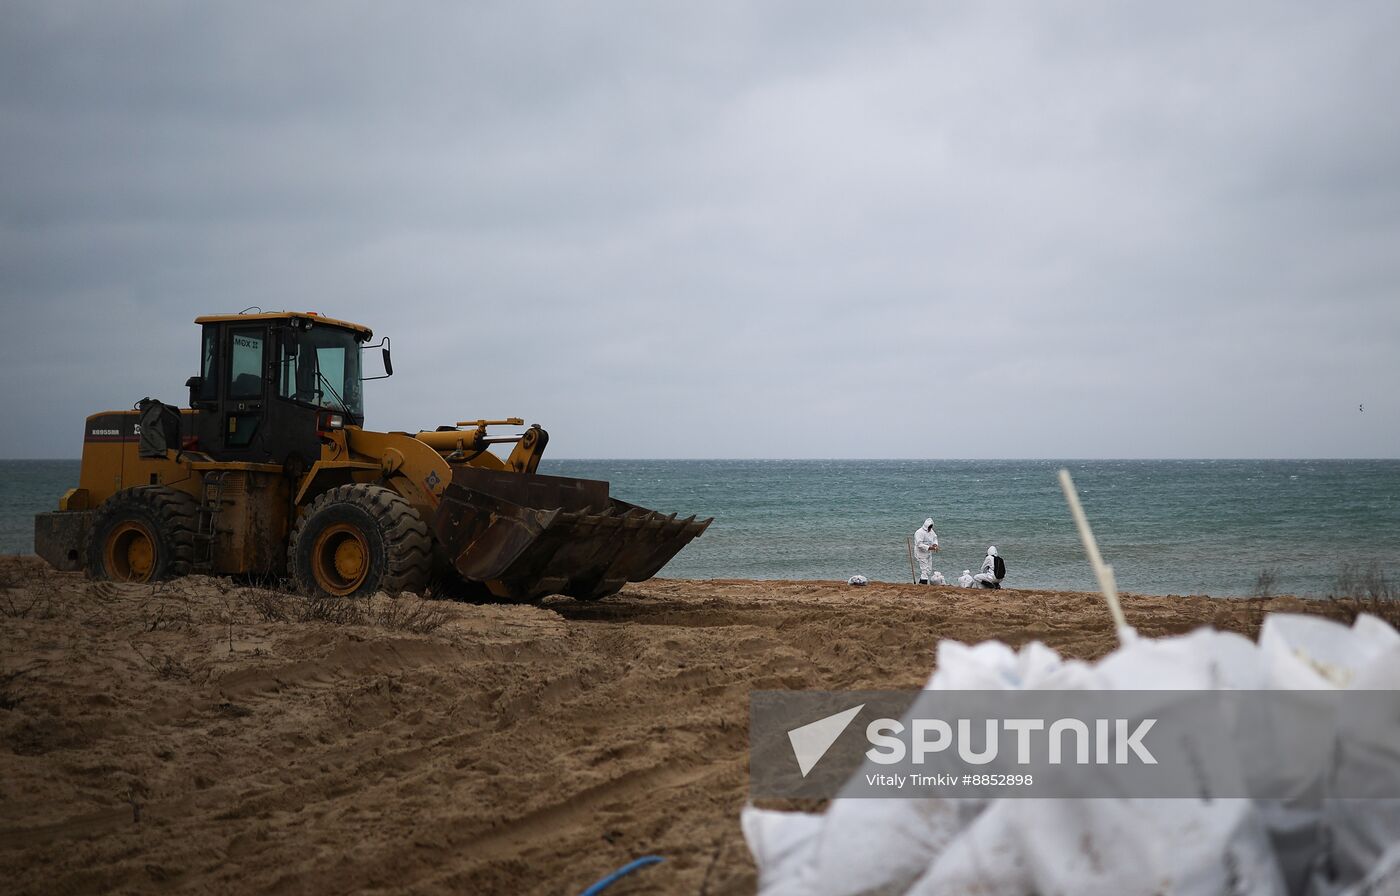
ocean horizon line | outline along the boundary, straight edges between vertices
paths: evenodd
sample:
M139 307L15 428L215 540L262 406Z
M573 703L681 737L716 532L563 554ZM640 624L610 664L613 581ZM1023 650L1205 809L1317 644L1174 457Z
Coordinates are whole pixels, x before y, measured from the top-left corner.
M1249 457L1245 456L1197 457L1184 456L1180 457L1055 457L1051 456L1027 457L686 457L550 456L547 461L628 462L733 462L737 463L766 462L867 462L890 463L923 462L1029 463L1036 462L1079 463L1136 462L1378 462L1400 461L1400 456L1392 457ZM0 458L2 463L81 461L80 457L12 457Z

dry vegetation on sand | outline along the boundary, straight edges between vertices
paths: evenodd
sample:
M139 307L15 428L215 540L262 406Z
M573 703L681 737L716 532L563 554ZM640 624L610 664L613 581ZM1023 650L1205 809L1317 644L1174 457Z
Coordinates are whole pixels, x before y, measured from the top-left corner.
M540 606L476 605L381 597L360 604L318 602L200 577L154 586L93 583L14 557L0 561L0 876L13 893L135 891L569 894L635 857L654 852L667 859L609 888L609 896L640 893L751 894L755 875L739 831L737 815L746 798L747 694L752 689L916 688L927 678L938 639L1043 641L1068 654L1091 659L1112 649L1108 614L1095 595L1008 590L996 593L877 584L857 590L837 583L653 580L596 604L553 598ZM1180 633L1205 624L1253 635L1265 609L1338 613L1333 602L1126 596L1125 612L1145 636Z

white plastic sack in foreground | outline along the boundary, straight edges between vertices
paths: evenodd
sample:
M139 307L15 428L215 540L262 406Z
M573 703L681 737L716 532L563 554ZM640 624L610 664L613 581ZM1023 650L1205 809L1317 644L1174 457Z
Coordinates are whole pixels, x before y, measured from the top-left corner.
M1131 799L1056 800L1052 799L1006 799L995 802L966 833L949 845L908 893L912 896L982 892L1020 896L1041 893L1104 894L1175 894L1272 896L1286 891L1262 824L1249 800ZM1261 688L1255 645L1240 636L1203 628L1180 638L1131 641L1099 662L1090 673L1100 688L1119 690L1193 691L1212 688Z
M1105 688L1116 690L1166 690L1259 689L1267 686L1258 659L1258 647L1243 636L1206 627L1181 636L1159 639L1137 639L1107 655L1095 665L1094 670L1103 680Z
M1161 894L1197 894L1213 896L1274 896L1285 891L1262 829L1248 800L1077 800L1021 799L996 801L969 830L942 853L923 878L906 891L911 896L960 896L968 893L1028 896L1049 892L1083 896L1157 896Z
M770 896L805 893L806 870L812 861L820 831L826 816L796 812L781 812L746 806L741 811L741 829L759 872L759 891Z
M1198 894L1202 896L1272 896L1286 892L1263 829L1248 800L998 800L979 813L968 800L846 800L841 805L869 807L873 811L847 814L846 821L865 820L888 835L883 840L868 836L847 843L815 832L811 822L822 817L745 808L742 827L760 870L760 893L769 896L832 894L951 896L974 893L990 896L1032 896L1048 892L1111 896ZM915 855L926 856L926 869L906 859ZM883 824L877 818L882 803L890 812Z
M1400 841L1390 846L1363 880L1339 896L1400 896Z
M858 896L903 893L948 843L980 813L985 801L945 799L836 799L832 801L818 828L809 827L809 816L744 809L742 825L760 872L760 891L767 896L786 893L819 894L823 896ZM1100 686L1089 665L1079 661L1066 661L1042 643L1032 641L1018 652L995 640L969 646L952 640L938 643L936 669L925 690L1085 689ZM802 835L815 841L806 853L793 843ZM867 762L853 778L883 769ZM789 857L802 853L804 862L792 862Z
M824 816L745 811L744 831L759 865L762 894L864 894L985 892L989 894L1082 893L1265 894L1279 892L1327 896L1376 873L1382 852L1400 840L1400 803L1330 800L1322 810L1277 803L1255 806L1246 800L999 800L990 805L956 800L836 800ZM1179 638L1133 641L1090 668L1035 642L1016 652L998 641L967 646L943 641L928 689L1104 688L1145 690L1393 688L1400 684L1400 635L1375 617L1362 616L1351 628L1314 617L1274 615L1267 619L1257 647L1239 636L1203 629ZM1351 751L1362 750L1371 774L1400 775L1400 723L1383 720L1360 734ZM1286 744L1251 744L1254 774L1305 775L1286 766ZM1300 794L1318 782L1298 780Z
M1339 688L1388 690L1400 686L1400 634L1381 619L1369 614L1360 614L1351 627L1319 617L1294 614L1272 614L1265 619L1259 638L1258 650L1261 655L1269 687L1280 690L1333 689Z
M1400 842L1400 800L1364 800L1326 799L1320 808L1309 801L1263 807L1292 891L1325 896L1356 884L1376 868L1384 851ZM1400 634L1378 617L1361 613L1350 628L1329 620L1304 615L1278 614L1267 617L1259 637L1259 650L1269 687L1280 690L1392 690L1400 687ZM1338 746L1348 763L1332 770L1330 784L1342 792L1358 793L1400 777L1400 720L1392 718L1346 719Z

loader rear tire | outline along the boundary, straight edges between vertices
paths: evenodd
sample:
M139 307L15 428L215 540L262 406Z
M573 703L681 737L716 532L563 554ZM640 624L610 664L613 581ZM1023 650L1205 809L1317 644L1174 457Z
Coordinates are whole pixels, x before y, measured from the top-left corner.
M193 559L198 504L193 496L166 486L148 485L126 489L111 496L99 507L89 539L87 553L87 573L91 579L135 582L152 582L189 575Z
M315 498L295 527L289 543L289 565L299 590L308 595L328 597L363 597L382 591L392 594L403 592L422 593L427 587L431 566L432 537L420 514L409 502L389 488L354 483L335 488Z

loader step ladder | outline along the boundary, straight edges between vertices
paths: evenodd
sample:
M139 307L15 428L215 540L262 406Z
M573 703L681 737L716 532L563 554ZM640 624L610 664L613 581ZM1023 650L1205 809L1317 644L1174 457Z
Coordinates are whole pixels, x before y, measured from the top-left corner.
M202 497L198 511L194 543L193 571L207 573L213 570L213 562L214 544L218 534L217 521L225 503L224 494L228 470L206 473L203 484Z

